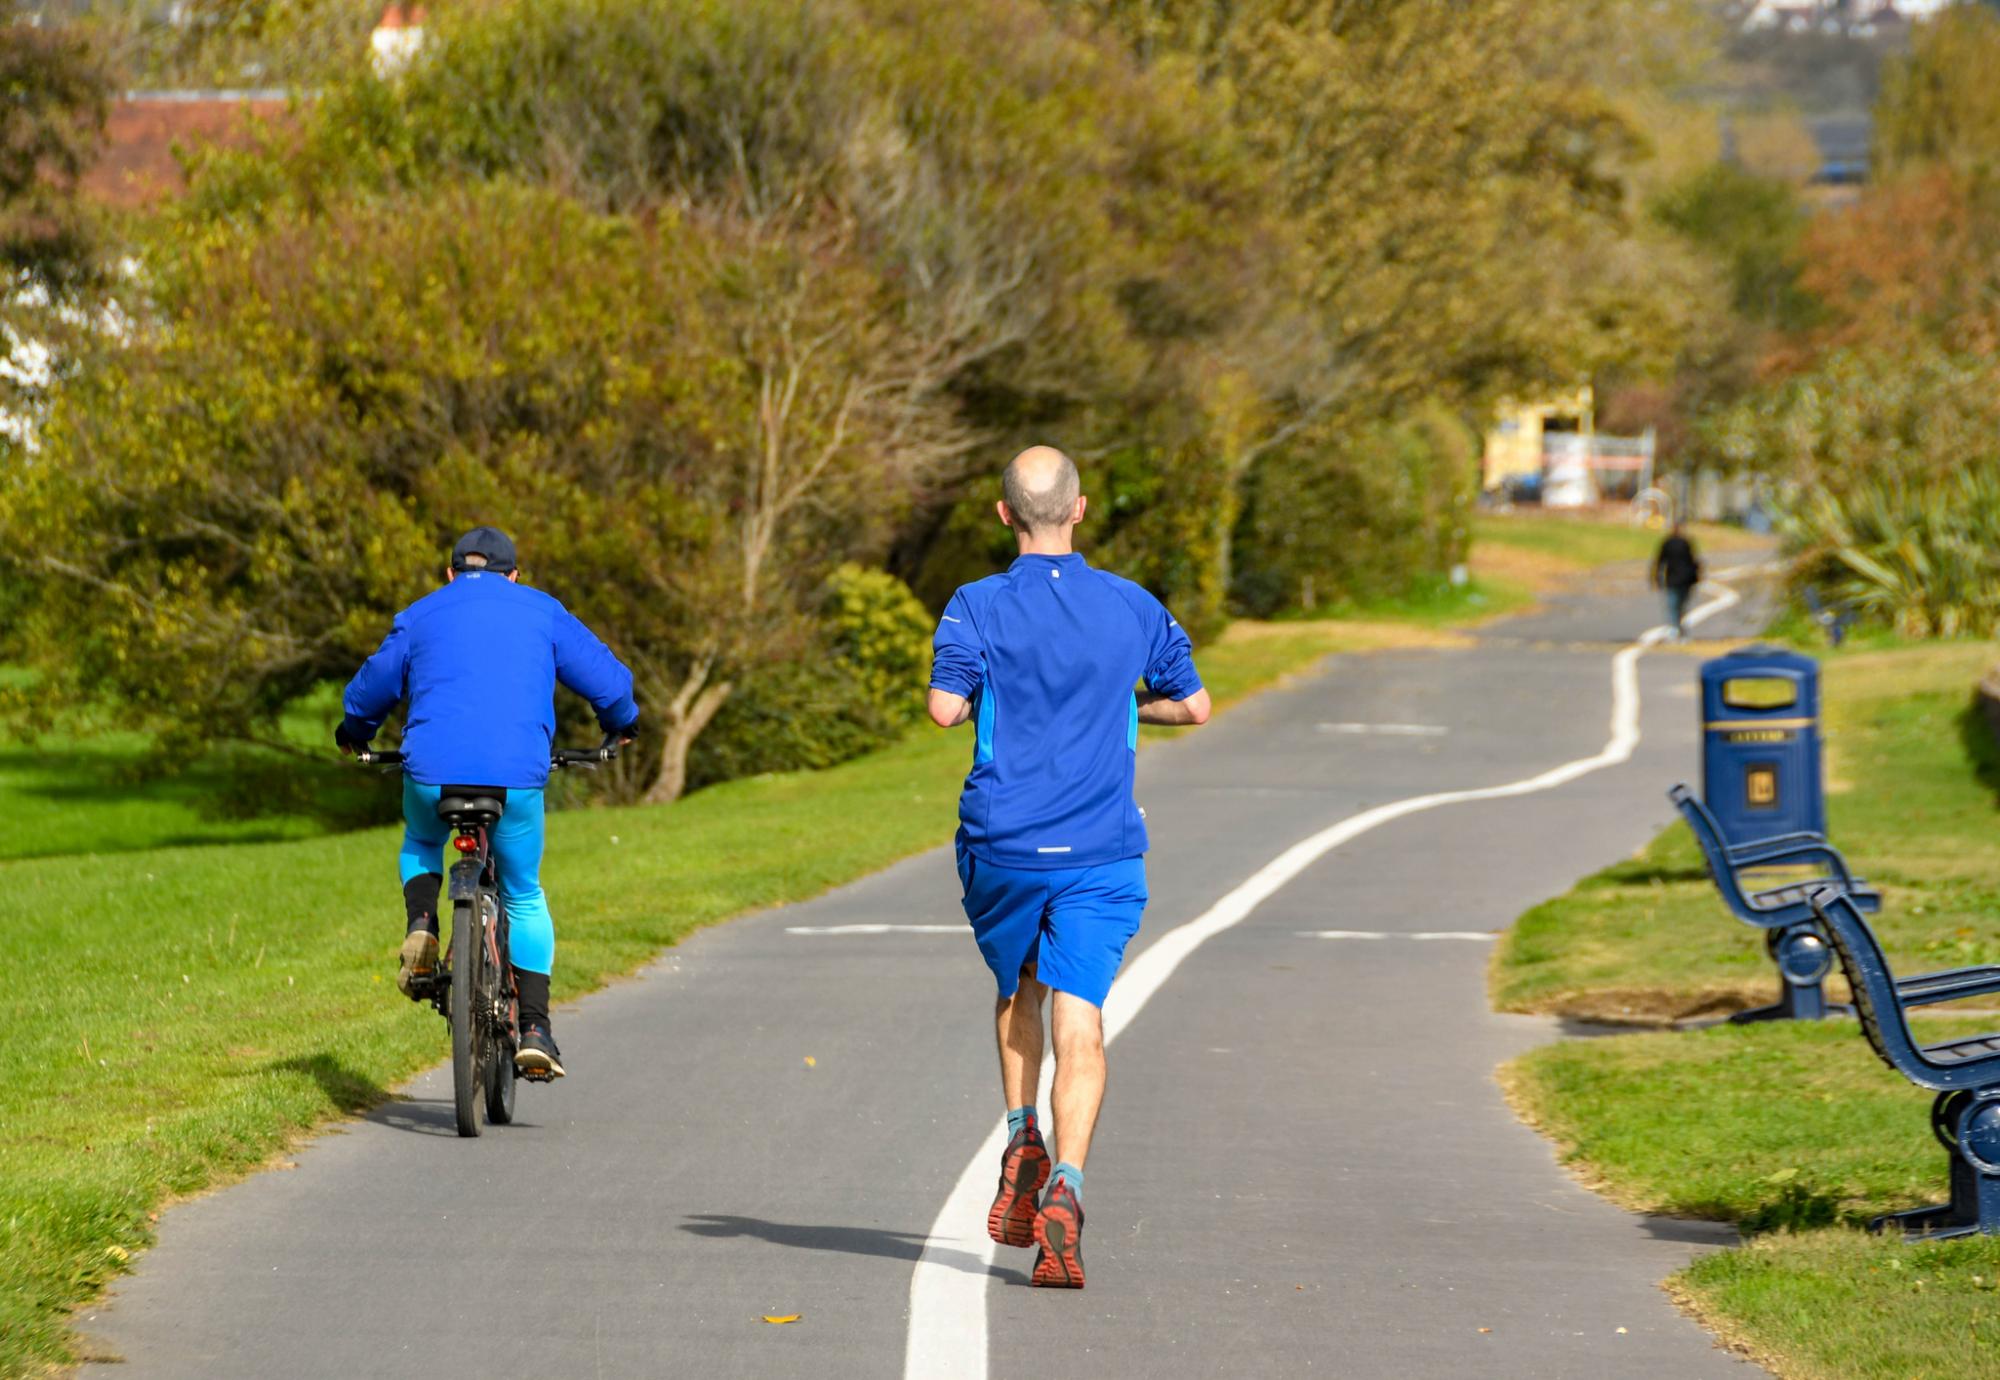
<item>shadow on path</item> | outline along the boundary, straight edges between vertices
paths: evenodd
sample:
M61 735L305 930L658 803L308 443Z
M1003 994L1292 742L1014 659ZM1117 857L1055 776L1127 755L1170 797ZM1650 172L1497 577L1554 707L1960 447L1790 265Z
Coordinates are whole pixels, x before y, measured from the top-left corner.
M727 1214L693 1214L680 1230L709 1238L754 1238L789 1248L828 1251L916 1262L924 1253L928 1239L921 1234L869 1228L788 1224ZM1027 1283L1025 1272L989 1267L973 1253L946 1249L934 1252L932 1257L964 1273L998 1278L1011 1283Z

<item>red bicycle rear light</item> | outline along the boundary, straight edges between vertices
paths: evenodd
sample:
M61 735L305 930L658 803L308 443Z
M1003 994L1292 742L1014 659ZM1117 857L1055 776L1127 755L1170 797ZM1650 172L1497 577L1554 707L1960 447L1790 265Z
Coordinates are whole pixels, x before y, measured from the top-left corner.
M463 854L469 854L477 851L478 843L476 837L469 834L459 834L453 840L454 847Z

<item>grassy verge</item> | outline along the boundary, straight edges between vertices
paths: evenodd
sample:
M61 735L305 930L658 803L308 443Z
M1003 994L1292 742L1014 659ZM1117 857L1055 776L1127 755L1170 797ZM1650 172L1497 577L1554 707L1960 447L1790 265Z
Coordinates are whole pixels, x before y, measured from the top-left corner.
M147 1244L161 1203L256 1167L316 1122L365 1107L441 1053L437 1024L395 997L385 978L398 911L392 879L395 830L381 828L314 839L227 843L0 862L0 926L21 981L0 992L0 1375L17 1375L66 1360L65 1316ZM734 914L806 898L948 838L969 745L962 735L924 732L891 749L822 773L761 777L712 788L671 807L569 811L552 815L546 879L559 907L562 950L556 995L567 997L631 969L693 929ZM1331 653L1437 640L1434 633L1376 623L1328 623L1240 629L1199 658L1217 701L1235 700ZM183 802L167 799L132 826L170 830Z
M1474 517L1474 549L1506 548L1552 558L1574 569L1620 562L1649 560L1656 554L1663 532L1595 518L1542 511L1523 511L1510 513L1485 513ZM1765 541L1738 528L1700 523L1689 526L1688 533L1698 552L1747 549L1761 545Z
M1964 1380L1993 1375L2000 1338L2000 1239L1908 1248L1855 1230L1870 1215L1944 1198L1947 1160L1928 1132L1929 1097L1880 1064L1848 1020L1820 1024L1714 1028L1572 1041L1538 1050L1507 1066L1502 1077L1518 1110L1560 1144L1565 1159L1606 1194L1632 1208L1732 1221L1754 1236L1747 1246L1705 1257L1674 1280L1674 1291L1721 1333L1794 1380L1868 1377ZM1969 711L1971 683L1991 659L1991 646L1933 645L1836 653L1827 662L1832 829L1849 854L1887 893L1879 927L1894 962L1905 971L2000 960L2000 831L1996 831L1995 752ZM1757 932L1730 919L1702 872L1692 843L1677 825L1643 853L1525 916L1494 957L1493 994L1503 1008L1631 1018L1659 1017L1769 1000L1776 987ZM1993 1029L1993 1016L1920 1016L1920 1039Z
M10 823L0 835L0 861L210 844L270 842L311 837L373 817L395 798L382 784L344 770L323 751L338 715L338 696L330 686L285 715L284 734L302 755L247 749L217 751L192 768L167 776L148 769L154 746L145 735L130 732L52 733L30 746L10 741L0 718L0 816ZM0 667L0 689L26 678Z
M1931 967L2000 961L2000 819L1996 819L1996 753L1971 708L1970 688L1994 656L1988 644L1930 645L1832 654L1825 664L1830 830L1857 868L1886 891L1878 928L1894 962ZM1495 952L1491 995L1501 1009L1625 1021L1666 1020L1741 1008L1772 999L1776 987L1760 932L1732 920L1708 881L1690 834L1677 823L1634 859L1615 865L1522 917Z
M1673 1279L1670 1288L1710 1326L1790 1380L1987 1380L2000 1340L2000 1237L1909 1247L1856 1229L1870 1214L1939 1201L1946 1197L1946 1157L1928 1133L1928 1096L1879 1063L1850 1021L1641 1034L1561 1043L1518 1059L1502 1075L1517 1108L1561 1146L1566 1160L1612 1199L1634 1209L1732 1221L1754 1236L1744 1247L1705 1256ZM1924 1019L1920 1039L1993 1029L1992 1018Z

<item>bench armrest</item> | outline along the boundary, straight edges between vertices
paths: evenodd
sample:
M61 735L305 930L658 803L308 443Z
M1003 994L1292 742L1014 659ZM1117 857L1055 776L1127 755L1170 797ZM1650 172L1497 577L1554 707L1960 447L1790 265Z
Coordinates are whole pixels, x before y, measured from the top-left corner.
M1728 846L1727 851L1732 859L1741 854L1758 852L1779 845L1827 845L1827 840L1824 835L1809 831L1800 831Z
M1854 879L1839 851L1824 841L1810 842L1789 843L1779 842L1749 847L1733 852L1729 861L1737 869L1792 860L1820 859L1827 863L1833 876L1844 886L1852 887Z
M1936 1004L1968 997L2000 993L2000 965L1980 965L1918 975L1899 980L1896 984L1897 997L1907 1007Z

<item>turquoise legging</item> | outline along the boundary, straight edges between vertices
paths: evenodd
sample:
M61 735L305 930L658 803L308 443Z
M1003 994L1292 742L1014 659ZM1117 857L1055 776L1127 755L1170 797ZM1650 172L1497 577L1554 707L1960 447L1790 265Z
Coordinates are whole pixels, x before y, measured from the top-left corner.
M541 789L508 789L503 816L491 834L501 895L507 912L511 963L517 968L545 975L551 973L554 950L554 926L538 874L544 850L544 795ZM403 799L405 833L399 859L401 878L405 885L420 874L441 872L440 859L452 831L435 812L441 789L405 778Z

